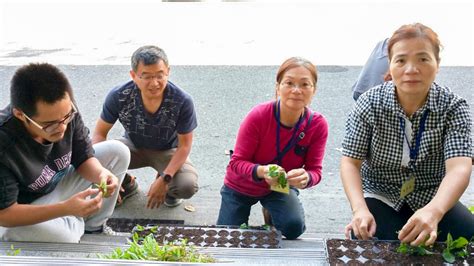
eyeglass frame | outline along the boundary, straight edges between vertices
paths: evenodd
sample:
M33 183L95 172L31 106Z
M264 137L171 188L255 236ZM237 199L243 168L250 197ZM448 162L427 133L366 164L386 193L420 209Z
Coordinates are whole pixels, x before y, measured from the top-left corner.
M315 86L315 85L309 82L310 86L306 88L300 84L298 83L294 83L290 81L284 81L286 82L281 82L279 83L283 88L288 89L293 89L291 90L298 88L304 91L306 91L314 88ZM292 83L291 85L287 83Z
M139 75L136 76L140 79L146 82L150 82L155 79L158 81L164 81L166 77L168 77L169 74L162 73L154 74L144 74L146 75L150 75L150 77L148 78L144 78L143 75L144 75L143 73Z
M64 117L60 121L54 122L51 123L45 126L41 126L38 122L36 122L25 113L23 113L24 117L28 119L32 124L46 133L49 134L53 133L59 126L69 119L71 119L65 124L68 124L73 120L75 116L78 112L73 102L71 102L72 110Z

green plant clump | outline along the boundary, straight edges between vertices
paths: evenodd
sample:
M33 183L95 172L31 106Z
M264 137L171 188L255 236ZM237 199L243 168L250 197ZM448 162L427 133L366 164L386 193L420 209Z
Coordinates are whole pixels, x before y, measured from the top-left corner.
M411 246L410 244L406 243L401 243L399 247L397 248L397 252L399 253L411 255L415 255L422 256L434 254L434 253L429 250L427 246L423 245L415 246Z
M278 178L278 180L277 180L280 187L283 188L287 186L287 182L288 182L286 178L286 174L285 172L280 170L279 166L275 165L270 165L269 167L269 171L268 175L273 178Z
M469 254L467 249L469 242L466 238L460 237L455 240L453 240L452 236L449 232L445 243L446 247L441 254L445 262L451 263L455 262L456 258L462 258L462 259L466 258ZM411 255L417 255L421 256L434 254L427 246L423 245L416 246L412 246L406 243L401 243L397 250L398 253L406 254Z
M16 256L20 254L21 250L22 249L15 249L13 244L11 244L10 249L10 250L6 252L6 255L9 256Z
M247 223L242 223L239 227L239 229L249 229L249 225L248 227Z
M443 251L442 254L444 260L449 263L453 263L456 259L457 258L466 258L469 254L467 250L467 245L468 247L469 242L466 238L462 237L460 237L455 240L454 241L450 233L448 233L446 241L446 247Z
M112 259L135 260L165 261L184 262L212 263L217 261L215 259L207 255L199 254L193 246L187 246L187 241L183 240L180 244L165 244L160 246L156 241L152 234L150 234L144 238L142 244L137 243L139 238L137 234L134 234L133 240L130 244L130 247L124 250L117 248L110 255L98 254L97 256L102 259Z

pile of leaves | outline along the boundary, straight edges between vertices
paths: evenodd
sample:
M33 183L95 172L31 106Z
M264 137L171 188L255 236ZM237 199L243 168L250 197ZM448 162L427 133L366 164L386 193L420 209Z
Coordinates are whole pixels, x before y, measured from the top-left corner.
M165 261L180 262L187 262L210 263L216 262L215 259L207 255L199 254L193 246L187 246L187 242L184 240L179 243L170 243L163 245L159 245L153 236L153 234L150 234L141 241L136 233L135 233L129 248L123 250L120 248L116 248L110 255L98 254L98 257L102 259L112 259L135 260Z
M268 175L273 178L277 178L278 183L281 188L285 188L287 186L287 182L286 175L285 171L281 170L281 168L277 165L270 165L269 167L269 171Z

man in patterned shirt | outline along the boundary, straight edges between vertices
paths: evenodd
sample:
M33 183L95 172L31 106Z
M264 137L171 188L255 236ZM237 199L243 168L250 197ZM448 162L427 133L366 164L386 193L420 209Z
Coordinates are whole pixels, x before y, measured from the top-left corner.
M197 126L197 120L192 98L183 90L168 80L170 69L167 57L163 50L155 46L143 46L136 50L132 56L130 73L132 80L111 90L106 98L101 115L97 122L93 136L93 143L104 141L108 133L118 118L125 130L125 135L120 140L130 148L131 158L129 169L133 169L151 166L157 171L156 179L152 184L148 192L147 208L158 208L163 203L169 207L179 206L183 198L191 198L198 191L197 178L197 172L188 157L191 150L193 135L193 131ZM127 174L123 182L121 196L122 200L134 194L138 189L133 176Z
M472 150L470 110L466 101L446 88L433 82L439 69L439 57L440 43L436 33L424 25L418 23L403 26L395 32L388 43L389 59L389 69L392 80L370 90L361 96L357 102L347 121L341 164L341 176L345 190L353 211L353 218L346 228L346 236L349 237L350 231L359 239L368 239L372 237L387 240L398 240L415 245L423 244L430 245L436 240L445 240L449 232L455 238L463 236L469 239L474 235L474 217L466 207L458 201L468 186L472 167L471 162Z

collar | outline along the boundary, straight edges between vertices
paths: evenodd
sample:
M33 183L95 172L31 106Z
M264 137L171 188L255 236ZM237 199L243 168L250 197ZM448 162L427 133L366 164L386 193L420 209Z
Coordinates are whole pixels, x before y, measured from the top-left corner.
M395 90L395 86L392 81L383 84L383 88L381 91L381 95L384 108L404 117L404 113L401 107L396 98ZM437 84L434 81L430 87L427 100L421 108L415 112L414 116L417 116L424 112L427 108L431 112L438 112L442 109L440 105L443 95L441 92L442 88Z

